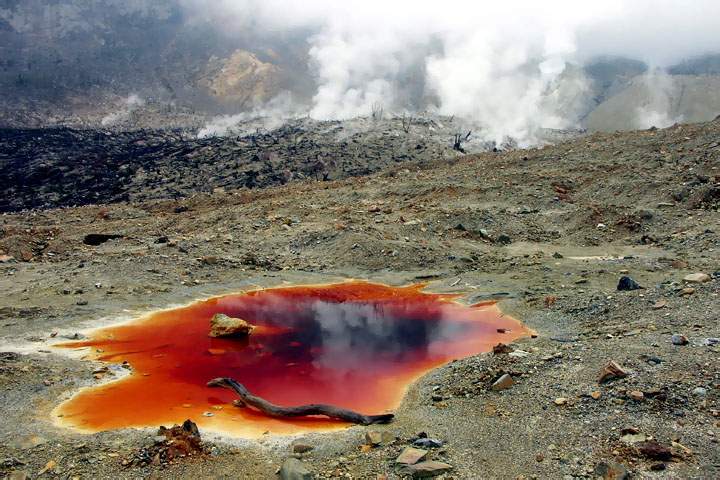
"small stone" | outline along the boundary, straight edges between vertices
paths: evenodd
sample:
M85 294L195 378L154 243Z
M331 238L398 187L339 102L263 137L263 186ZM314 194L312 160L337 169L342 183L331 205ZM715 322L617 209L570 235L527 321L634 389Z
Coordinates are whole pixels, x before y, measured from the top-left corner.
M672 459L672 453L669 447L659 444L657 441L651 440L650 441L642 442L636 445L639 453L647 458L655 460L668 461Z
M284 462L279 472L280 480L313 480L314 476L304 463L297 459L293 458L287 458Z
M508 389L514 384L514 380L512 378L509 374L504 374L491 385L491 390L495 391L499 391Z
M40 476L48 472L54 471L55 470L57 466L57 462L53 460L49 460L43 469L38 472L38 476Z
M536 462L543 462L545 458L543 453L537 453L535 457Z
M502 234L497 237L496 242L502 245L508 245L512 243L512 238L505 234Z
M12 471L7 477L7 480L27 480L30 478L30 474L28 472L20 470L14 470L16 471Z
M660 309L666 308L668 306L668 302L665 300L660 300L653 305L653 309L657 310Z
M197 260L201 263L207 265L215 265L219 263L219 258L215 256L206 256L199 259Z
M443 442L441 440L430 438L418 438L413 442L413 446L426 449L427 448L440 448L443 446Z
M636 401L643 401L645 398L644 394L642 391L634 390L629 393L630 398L631 398Z
M366 444L373 446L379 445L383 443L383 432L375 430L371 430L365 433L365 438Z
M710 275L703 273L694 273L685 276L683 280L688 283L705 283L711 281Z
M603 368L600 375L599 379L599 383L603 383L617 378L622 378L627 377L627 373L619 364L614 361L609 361Z
M568 403L568 399L563 397L559 397L554 400L555 405L562 406L566 405Z
M640 433L633 429L629 432L625 432L621 437L621 441L629 445L640 443L647 441L649 438L646 434Z
M442 462L434 461L425 461L412 465L408 465L401 469L401 473L412 476L412 478L428 478L437 476L450 471L453 467L450 465Z
M692 393L697 396L703 396L707 395L707 391L705 388L701 387L695 387L697 388L693 389Z
M308 452L314 449L314 446L301 442L296 442L292 444L292 452L294 453L298 453L300 454Z
M689 296L694 294L696 290L694 289L696 288L684 288L680 291L680 295L683 296Z
M631 291L643 288L629 276L621 277L617 286L617 291Z
M214 338L223 337L246 337L251 334L255 327L244 320L243 319L230 317L224 314L214 314L210 322L211 329L209 336Z
M689 340L685 335L679 334L676 334L672 335L671 340L672 344L678 346L683 346L689 344Z
M720 344L720 338L716 338L712 337L704 340L703 344L707 346L714 346Z
M594 391L590 393L590 396L595 400L597 400L601 398L602 394L600 391Z
M678 442L672 441L671 444L671 451L674 456L681 457L685 456L688 457L693 455L693 450L683 445Z
M396 463L409 465L413 465L421 460L427 455L428 451L423 449L420 449L412 447L406 447L396 459Z
M516 358L522 358L526 357L530 355L530 353L522 350L516 350L508 354L509 357Z
M499 343L493 347L493 354L495 355L508 354L514 351L514 349L508 345L507 345L503 343Z
M14 257L7 255L0 255L0 263L7 263L12 261L13 259L14 261Z
M630 479L630 475L627 469L619 463L607 461L609 462L601 462L596 465L594 472L595 476L603 479L604 480L626 480Z

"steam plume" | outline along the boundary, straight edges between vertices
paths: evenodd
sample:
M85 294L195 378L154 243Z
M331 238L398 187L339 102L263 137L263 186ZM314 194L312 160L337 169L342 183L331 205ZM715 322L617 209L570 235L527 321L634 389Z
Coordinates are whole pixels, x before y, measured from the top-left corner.
M569 78L566 67L569 62L581 62L599 54L624 55L642 59L658 67L691 55L720 50L720 37L716 35L720 16L720 3L707 0L684 2L677 0L610 0L592 4L563 0L541 2L514 0L499 2L439 1L317 0L304 1L270 0L223 0L212 2L184 0L190 15L211 15L223 29L257 29L264 32L306 31L310 66L318 82L308 110L316 119L343 118L370 114L373 105L381 104L388 110L430 108L445 114L466 117L483 125L485 139L500 142L508 135L529 144L539 127L572 127L579 119L566 106L589 89L586 79L577 73Z

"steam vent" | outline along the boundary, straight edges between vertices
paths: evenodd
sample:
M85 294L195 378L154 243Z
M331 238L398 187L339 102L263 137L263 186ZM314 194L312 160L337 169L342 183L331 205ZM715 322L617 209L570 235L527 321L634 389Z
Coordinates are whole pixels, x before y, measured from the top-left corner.
M87 432L178 423L191 417L201 428L240 437L253 438L268 432L274 435L340 429L347 424L317 416L287 420L269 417L253 409L233 406L236 396L231 390L207 388L207 381L217 377L232 377L255 394L283 407L311 403L328 403L368 414L382 414L397 408L409 384L431 369L455 359L491 350L499 342L507 343L530 333L520 322L504 314L492 303L469 306L455 302L456 295L424 293L422 285L396 287L364 282L349 282L339 284L274 288L213 298L181 308L154 313L125 324L98 330L87 341L62 344L62 348L89 348L87 358L109 363L115 370L130 372L118 380L83 389L52 412L59 424ZM248 336L210 337L210 320L217 314L243 319L254 327Z

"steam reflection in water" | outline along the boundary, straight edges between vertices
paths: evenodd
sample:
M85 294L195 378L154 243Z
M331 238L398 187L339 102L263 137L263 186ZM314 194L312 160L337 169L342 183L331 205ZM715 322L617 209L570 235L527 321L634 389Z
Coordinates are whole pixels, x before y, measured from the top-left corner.
M502 314L495 305L472 307L453 302L454 296L424 293L421 285L394 287L363 282L351 282L333 285L277 288L215 298L178 309L159 312L127 324L97 331L89 341L65 345L71 347L91 346L97 351L90 357L109 362L129 361L134 373L123 380L84 390L57 408L62 424L89 431L177 422L191 417L203 427L250 437L268 430L275 433L291 433L313 429L337 428L339 424L319 419L284 421L267 418L251 410L232 407L233 392L206 388L206 381L219 376L232 377L246 385L252 392L278 404L329 403L368 413L381 413L397 406L408 384L426 371L451 360L486 351L499 342L508 342L529 332L518 321ZM242 318L258 327L247 340L208 338L210 319L216 312ZM497 329L510 330L501 335Z

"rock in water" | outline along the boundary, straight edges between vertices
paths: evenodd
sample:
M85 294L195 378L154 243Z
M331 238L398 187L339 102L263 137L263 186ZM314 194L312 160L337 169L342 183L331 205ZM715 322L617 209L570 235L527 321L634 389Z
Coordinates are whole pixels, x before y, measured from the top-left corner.
M288 458L283 464L279 472L280 480L313 480L314 476L306 466L300 460L293 458Z
M230 317L224 314L215 314L212 318L210 322L211 329L209 335L211 337L246 337L250 335L255 327L242 319Z
M617 288L618 291L630 291L635 290L643 288L629 276L624 276L620 278Z

